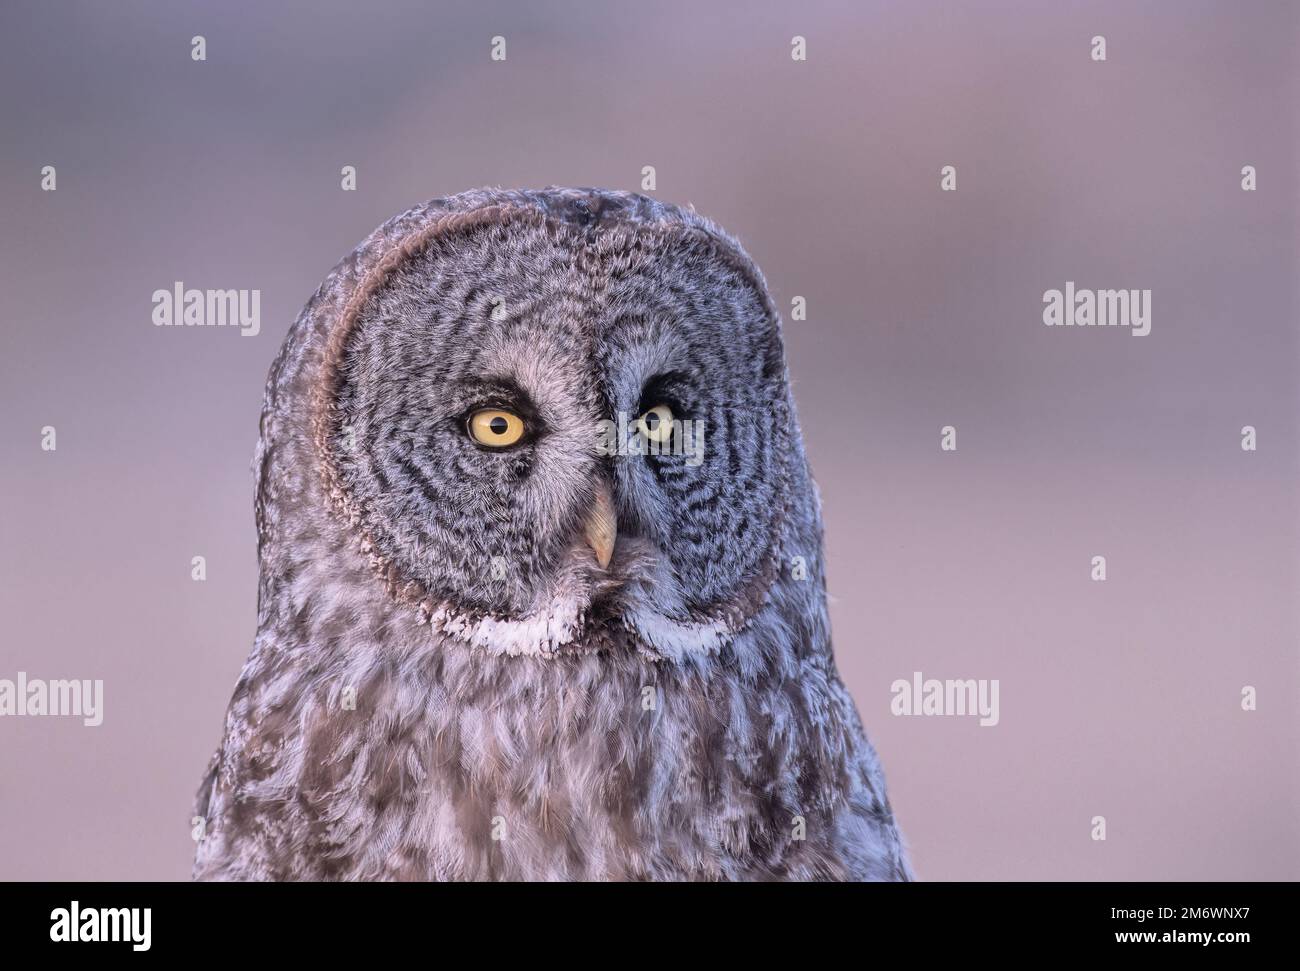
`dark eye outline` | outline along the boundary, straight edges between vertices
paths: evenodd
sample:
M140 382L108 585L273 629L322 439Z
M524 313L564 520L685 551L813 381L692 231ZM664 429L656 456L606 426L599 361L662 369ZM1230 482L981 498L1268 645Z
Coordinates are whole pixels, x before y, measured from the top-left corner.
M637 413L633 420L638 419L650 410L661 405L666 407L671 411L675 421L683 421L689 417L682 398L673 391L687 385L687 375L681 372L665 372L655 376L646 382L641 393Z

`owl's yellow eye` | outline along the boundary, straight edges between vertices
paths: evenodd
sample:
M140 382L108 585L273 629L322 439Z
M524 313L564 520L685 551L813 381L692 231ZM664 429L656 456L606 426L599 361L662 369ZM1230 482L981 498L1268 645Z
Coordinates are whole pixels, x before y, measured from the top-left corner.
M667 441L672 437L673 429L673 413L667 405L660 404L650 409L636 419L636 426L638 430L647 440L662 443Z
M516 415L500 409L483 409L471 414L468 423L468 429L471 436L476 442L489 447L502 448L515 444L523 437L525 430L524 422Z

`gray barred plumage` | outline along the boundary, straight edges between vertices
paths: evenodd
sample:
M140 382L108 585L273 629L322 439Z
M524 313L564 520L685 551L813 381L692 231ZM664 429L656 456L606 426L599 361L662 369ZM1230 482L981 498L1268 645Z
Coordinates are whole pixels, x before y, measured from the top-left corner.
M330 274L292 328L269 376L256 467L260 573L258 634L229 708L223 741L200 790L197 812L207 823L194 866L197 879L724 879L910 879L879 763L832 661L822 565L820 509L795 418L776 313L760 273L734 239L698 214L626 192L555 188L538 191L477 190L414 208L380 227ZM698 461L681 454L603 454L596 446L600 421L660 404L706 428ZM489 405L521 414L530 434L516 448L487 450L466 434L466 415ZM618 532L604 568L583 526L603 501Z

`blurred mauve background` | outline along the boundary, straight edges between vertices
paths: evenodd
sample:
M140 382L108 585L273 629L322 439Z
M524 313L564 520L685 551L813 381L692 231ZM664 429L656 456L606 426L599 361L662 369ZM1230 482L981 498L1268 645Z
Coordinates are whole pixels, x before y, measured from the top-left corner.
M837 660L887 769L893 803L923 879L1280 879L1300 877L1300 744L1297 205L1300 16L1294 3L570 3L54 2L0 8L0 485L0 677L104 679L105 724L91 730L72 718L0 718L0 879L187 879L192 799L255 629L256 566L250 466L265 376L288 325L329 269L379 222L419 201L483 184L640 186L642 165L657 167L657 197L698 207L738 235L764 269L780 308L804 431L823 495ZM1043 327L1042 292L1070 281L1081 287L1152 289L1152 333ZM150 294L179 280L192 288L260 288L262 332L152 326ZM890 715L890 683L913 675L1000 680L1000 723ZM939 169L957 166L958 192L939 191ZM958 451L940 452L940 427L958 428ZM341 166L358 167L358 191L340 191ZM1241 166L1257 167L1259 191L1241 191ZM57 192L39 190L43 165L57 166ZM1090 580L1092 556L1107 556L1109 580ZM507 61L489 60L492 36L507 37ZM207 38L207 62L190 60L191 36ZM1240 449L1245 424L1258 427L1258 452ZM192 556L207 557L207 582L190 580ZM808 61L791 61L792 36L807 37ZM793 296L807 298L807 321L788 320ZM1258 711L1241 710L1242 686L1258 688ZM44 425L57 427L57 452L39 449ZM1107 61L1090 60L1092 36L1106 36ZM1107 817L1107 841L1090 839L1093 816Z

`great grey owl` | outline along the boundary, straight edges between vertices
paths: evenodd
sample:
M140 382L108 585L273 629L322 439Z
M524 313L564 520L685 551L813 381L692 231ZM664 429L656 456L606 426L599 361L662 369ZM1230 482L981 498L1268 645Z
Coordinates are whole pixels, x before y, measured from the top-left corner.
M196 807L202 822L194 876L203 879L324 880L709 880L910 879L878 760L833 663L822 566L820 513L793 408L777 314L760 272L734 239L702 216L634 193L553 187L542 191L476 190L419 206L385 223L333 270L292 327L268 378L256 464L260 575L258 629Z

